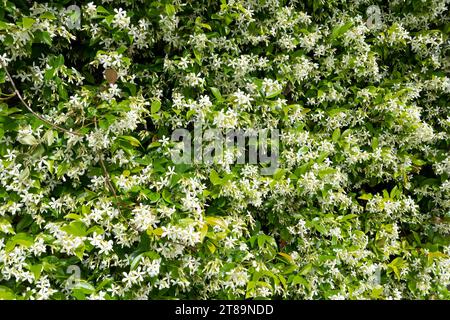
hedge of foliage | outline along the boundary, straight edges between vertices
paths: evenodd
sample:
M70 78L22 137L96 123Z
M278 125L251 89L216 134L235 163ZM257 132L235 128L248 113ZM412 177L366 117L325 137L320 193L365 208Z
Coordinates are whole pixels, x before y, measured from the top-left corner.
M360 0L227 0L217 1L195 0L99 0L84 3L61 0L46 4L22 0L0 0L0 299L124 299L209 298L232 299L253 298L292 299L450 299L450 159L449 0L406 0L384 1ZM278 168L273 175L261 175L262 164L236 164L233 151L221 161L210 163L174 164L170 155L179 146L169 138L175 128L189 128L198 123L225 131L230 128L276 128L281 132Z

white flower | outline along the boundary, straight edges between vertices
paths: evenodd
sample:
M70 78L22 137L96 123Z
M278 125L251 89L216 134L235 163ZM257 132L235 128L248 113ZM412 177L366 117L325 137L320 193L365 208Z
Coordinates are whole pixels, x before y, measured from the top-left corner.
M112 23L114 27L118 27L120 29L124 29L129 27L130 21L130 17L127 17L127 15L126 11L121 8L117 9L114 9L115 14Z
M7 54L5 52L4 54L0 55L0 65L4 67L8 66L8 64L11 60L12 59L8 58Z
M148 205L141 204L137 207L132 210L133 216L131 223L135 226L137 230L142 231L146 231L150 226L154 228L156 228L159 221L158 217L155 214L155 210Z
M89 17L93 17L96 13L97 8L95 4L93 2L89 2L87 5L87 6L85 10L86 12Z

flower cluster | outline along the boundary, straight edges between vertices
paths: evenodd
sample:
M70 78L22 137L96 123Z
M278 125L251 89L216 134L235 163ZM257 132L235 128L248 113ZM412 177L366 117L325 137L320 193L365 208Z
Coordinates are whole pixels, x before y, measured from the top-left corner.
M79 17L64 6L67 1L28 5L25 1L0 0L0 299L153 299L178 298L201 299L283 298L300 299L450 299L450 46L450 0L403 1L341 0L319 1L279 0L177 1L109 0L81 1ZM219 162L174 163L170 156L181 147L169 138L176 128L191 130L198 124L225 134L229 129L277 129L280 133L278 168L272 175L261 175L262 163L236 163L233 149Z

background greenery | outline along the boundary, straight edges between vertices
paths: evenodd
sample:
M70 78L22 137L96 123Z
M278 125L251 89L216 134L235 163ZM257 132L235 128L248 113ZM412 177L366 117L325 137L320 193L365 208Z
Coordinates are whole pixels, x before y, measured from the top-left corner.
M178 298L401 299L448 299L450 279L450 211L449 0L361 1L285 1L281 0L237 1L110 1L76 2L81 8L81 27L77 28L77 14L66 10L72 1L33 2L0 0L0 8L0 184L0 299L167 299ZM235 164L231 157L215 164L174 165L169 158L176 145L168 139L174 128L191 128L196 121L210 128L278 128L281 132L279 168L272 176L260 176L258 166ZM380 15L367 9L376 4Z

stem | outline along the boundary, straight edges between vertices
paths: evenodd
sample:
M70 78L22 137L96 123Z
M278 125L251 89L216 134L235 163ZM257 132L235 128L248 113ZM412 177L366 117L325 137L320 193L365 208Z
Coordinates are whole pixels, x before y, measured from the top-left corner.
M99 162L102 168L107 186L113 194L117 201L117 194L113 185L112 184L109 173L106 168L105 164L102 157L102 154L98 154L99 160ZM95 116L94 118L94 123L96 130L97 128L97 120Z
M122 211L121 213L120 207L129 207L129 206L121 202L117 195L117 193L113 184L112 183L110 176L103 159L103 154L98 153L98 158L99 156L99 162L102 169L104 178L105 178L105 182L107 187L113 195L118 206L118 210L119 210L121 217L122 215ZM97 128L97 120L95 116L94 118L94 123L96 130Z
M79 136L83 136L80 133L68 130L57 125L44 118L43 116L35 112L24 100L16 86L14 81L12 77L3 62L0 61L1 66L2 66L5 71L7 76L13 87L15 93L21 102L26 108L29 112L30 112L37 118L55 129L60 131L66 133Z

